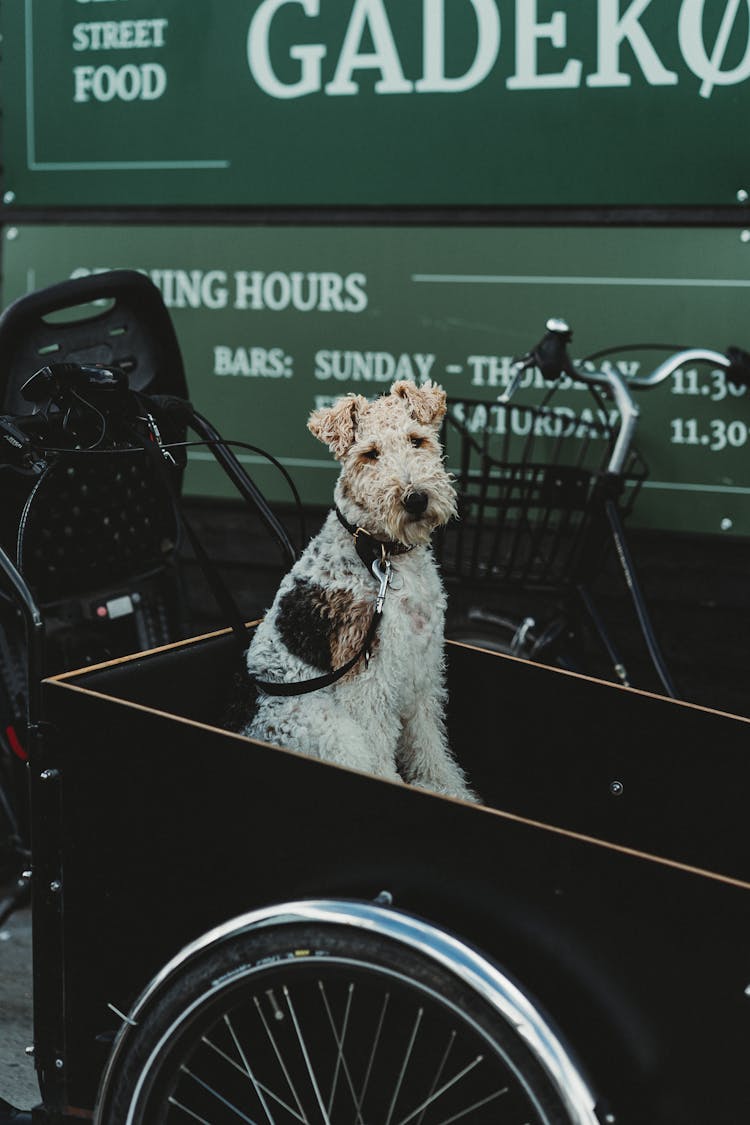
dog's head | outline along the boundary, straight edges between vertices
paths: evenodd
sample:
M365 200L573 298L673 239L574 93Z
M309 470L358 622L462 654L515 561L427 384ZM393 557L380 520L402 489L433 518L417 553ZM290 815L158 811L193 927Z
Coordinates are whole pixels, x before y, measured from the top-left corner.
M456 499L450 476L445 469L438 435L446 409L446 394L441 387L429 381L420 386L405 380L394 383L389 393L371 401L360 395L347 395L329 407L313 411L307 425L314 436L325 443L343 467L336 488L336 500L345 517L377 537L393 539L408 545L425 544L435 528L446 523L455 513Z

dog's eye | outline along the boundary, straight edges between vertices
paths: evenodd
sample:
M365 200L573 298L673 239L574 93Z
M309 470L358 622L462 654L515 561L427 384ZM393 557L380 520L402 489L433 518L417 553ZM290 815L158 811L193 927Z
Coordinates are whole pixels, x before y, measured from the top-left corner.
M417 435L413 435L410 440L413 447L418 449L423 447L425 443L425 438L421 436Z
M371 449L364 451L362 455L365 459L372 461L376 461L379 456L379 450L376 448L371 448Z

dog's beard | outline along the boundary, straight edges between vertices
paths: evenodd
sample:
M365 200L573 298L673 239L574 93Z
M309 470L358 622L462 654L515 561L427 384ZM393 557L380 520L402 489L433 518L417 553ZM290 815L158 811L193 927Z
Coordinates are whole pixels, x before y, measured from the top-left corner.
M456 495L448 474L424 488L418 482L405 491L402 485L395 484L385 492L372 488L369 495L362 495L359 489L355 491L340 480L336 492L337 503L344 514L352 523L362 527L377 538L399 542L407 546L426 545L437 528L444 525L456 515ZM403 502L408 493L424 491L429 498L425 512L418 516L409 513Z

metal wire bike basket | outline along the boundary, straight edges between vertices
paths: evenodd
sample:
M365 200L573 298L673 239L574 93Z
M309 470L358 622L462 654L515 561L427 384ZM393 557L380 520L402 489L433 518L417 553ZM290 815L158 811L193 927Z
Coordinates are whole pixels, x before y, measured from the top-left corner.
M629 449L622 472L614 475L609 468L620 418L602 405L577 411L571 407L450 399L445 423L444 440L447 464L456 478L458 517L445 531L438 548L444 576L474 582L527 588L563 590L580 581L589 581L604 561L609 534L603 508L607 499L614 499L623 517L631 511L648 470L637 450Z

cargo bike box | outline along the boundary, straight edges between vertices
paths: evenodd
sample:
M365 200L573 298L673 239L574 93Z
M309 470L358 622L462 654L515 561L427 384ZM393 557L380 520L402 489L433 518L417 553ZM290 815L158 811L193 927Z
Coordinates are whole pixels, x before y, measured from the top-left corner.
M477 806L385 781L233 734L221 728L239 658L234 637L222 632L44 680L41 700L44 719L32 768L36 834L34 894L36 1055L42 1090L41 1122L93 1117L96 1122L324 1122L330 1125L564 1122L736 1123L750 1114L746 1067L750 1028L750 867L747 838L748 724L737 718L459 644L448 644L450 742L486 804Z

